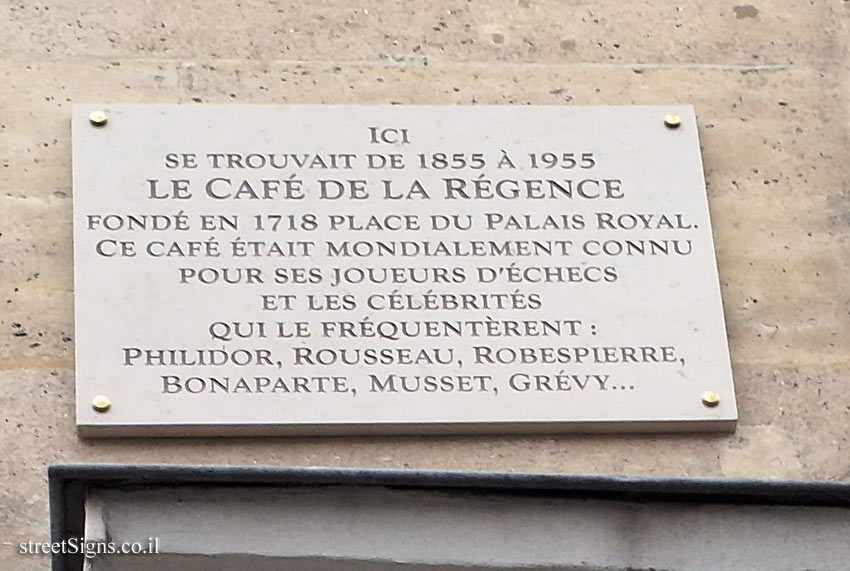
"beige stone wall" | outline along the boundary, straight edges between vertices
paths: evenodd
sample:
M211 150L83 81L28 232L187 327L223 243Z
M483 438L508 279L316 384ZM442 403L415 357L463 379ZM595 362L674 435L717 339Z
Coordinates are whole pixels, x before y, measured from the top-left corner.
M47 569L48 558L16 555L18 541L46 538L48 517L46 466L59 462L195 463L346 466L850 480L850 118L848 70L850 2L835 0L752 0L752 6L725 0L533 0L313 1L13 0L0 7L0 468L0 569ZM692 103L697 109L741 419L735 435L557 435L530 437L328 438L81 441L74 428L74 336L72 263L70 106L78 102L257 103L630 104Z

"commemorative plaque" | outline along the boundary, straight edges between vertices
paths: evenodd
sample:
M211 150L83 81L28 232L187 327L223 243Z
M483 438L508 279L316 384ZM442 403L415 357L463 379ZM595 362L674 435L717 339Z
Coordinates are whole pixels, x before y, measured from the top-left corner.
M689 106L645 107L83 105L73 111L77 425L82 436L610 431L733 430L737 414L694 112Z

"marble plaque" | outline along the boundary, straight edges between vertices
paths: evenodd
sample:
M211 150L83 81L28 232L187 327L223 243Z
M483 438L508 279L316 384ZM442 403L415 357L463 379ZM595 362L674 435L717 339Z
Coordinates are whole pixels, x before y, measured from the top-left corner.
M75 105L73 116L77 424L82 436L525 432L732 430L737 413L694 111L690 106L640 107L113 105Z

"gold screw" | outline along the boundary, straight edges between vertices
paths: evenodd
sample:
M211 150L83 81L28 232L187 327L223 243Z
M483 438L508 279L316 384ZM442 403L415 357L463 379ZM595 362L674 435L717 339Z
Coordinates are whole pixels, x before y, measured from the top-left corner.
M702 394L702 402L704 406L709 407L716 407L720 401L720 397L718 393L711 391L707 391Z
M111 403L108 397L100 395L93 398L92 403L92 407L95 411L103 413L109 410L111 406Z
M664 118L664 122L665 126L671 129L677 129L681 124L681 118L676 114L667 114Z
M94 111L90 114L89 119L91 124L96 127L101 127L107 124L108 118L107 114L103 111Z

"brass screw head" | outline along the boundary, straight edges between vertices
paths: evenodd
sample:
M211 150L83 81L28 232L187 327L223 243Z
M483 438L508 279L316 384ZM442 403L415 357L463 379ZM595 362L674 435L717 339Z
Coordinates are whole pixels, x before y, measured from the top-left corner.
M671 129L675 129L681 126L681 118L676 114L667 114L664 118L664 122L665 126Z
M91 125L97 127L101 127L107 124L108 118L107 114L103 111L94 111L90 114L89 118Z
M720 401L720 397L718 393L711 391L707 391L702 394L702 402L704 406L709 407L716 407Z
M108 397L102 395L98 395L92 399L92 407L95 411L103 413L109 410L111 406L111 403Z

